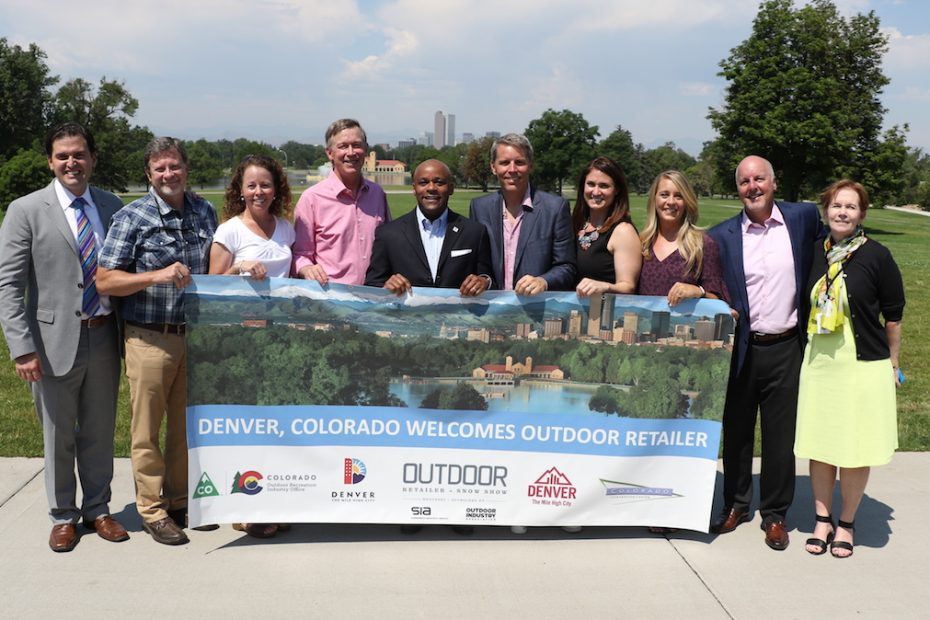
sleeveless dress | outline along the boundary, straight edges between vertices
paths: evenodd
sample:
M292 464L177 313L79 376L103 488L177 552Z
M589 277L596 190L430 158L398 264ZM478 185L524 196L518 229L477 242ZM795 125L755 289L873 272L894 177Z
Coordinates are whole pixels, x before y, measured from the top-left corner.
M587 278L598 281L614 283L616 279L614 264L614 257L607 247L611 236L618 223L599 235L598 239L592 241L590 247L584 251L580 246L576 234L578 279Z
M898 446L896 410L896 391L890 360L858 361L844 284L842 288L843 311L845 318L842 332L810 335L805 351L800 377L795 448L795 457L812 459L839 467L852 468L887 464Z

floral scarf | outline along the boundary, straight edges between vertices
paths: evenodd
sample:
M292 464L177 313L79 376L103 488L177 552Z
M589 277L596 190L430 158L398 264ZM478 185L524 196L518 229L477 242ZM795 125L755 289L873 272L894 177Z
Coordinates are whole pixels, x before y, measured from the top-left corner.
M829 334L841 329L844 319L842 300L844 287L842 278L843 266L867 240L860 225L853 235L835 243L829 235L824 242L824 249L828 266L825 275L821 277L813 287L812 296L813 306L810 315L807 330L808 334Z

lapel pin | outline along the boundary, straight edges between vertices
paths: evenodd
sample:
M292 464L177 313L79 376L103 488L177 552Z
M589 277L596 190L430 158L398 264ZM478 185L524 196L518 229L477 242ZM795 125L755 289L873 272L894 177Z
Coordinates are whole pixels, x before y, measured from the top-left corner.
M457 226L453 226L453 232L458 232L459 230Z

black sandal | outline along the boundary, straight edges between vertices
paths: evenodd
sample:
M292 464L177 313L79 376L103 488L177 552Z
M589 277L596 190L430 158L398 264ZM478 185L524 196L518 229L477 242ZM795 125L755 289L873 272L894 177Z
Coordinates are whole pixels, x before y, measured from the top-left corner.
M843 541L833 541L830 545L831 554L834 558L843 559L853 556L853 544ZM838 519L837 525L852 532L855 530L855 522L846 522ZM850 551L848 555L838 555L834 553L834 549L841 549Z
M824 554L827 550L828 546L832 543L835 533L835 526L833 523L831 515L823 516L824 515L815 514L815 518L817 522L826 523L830 523L833 530L827 536L826 540L813 537L806 539L806 545L815 546L819 549L817 551L813 551L806 549L810 554L817 556Z

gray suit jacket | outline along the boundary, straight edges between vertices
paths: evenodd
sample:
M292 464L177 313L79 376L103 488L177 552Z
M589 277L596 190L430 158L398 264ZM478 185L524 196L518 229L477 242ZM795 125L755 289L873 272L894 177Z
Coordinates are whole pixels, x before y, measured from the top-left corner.
M577 282L577 275L575 242L568 203L561 197L531 187L532 209L525 211L517 246L513 279L514 285L524 275L538 276L546 280L549 290L573 290ZM491 257L495 281L500 288L504 286L503 261L503 196L498 192L473 199L470 204L469 217L485 225L491 239Z
M81 333L80 321L83 293L83 278L76 241L58 201L53 182L44 188L11 202L0 229L0 321L12 358L35 352L40 356L43 372L55 376L65 375L73 366ZM91 186L91 194L105 229L109 227L111 216L122 207L122 201L113 194Z

